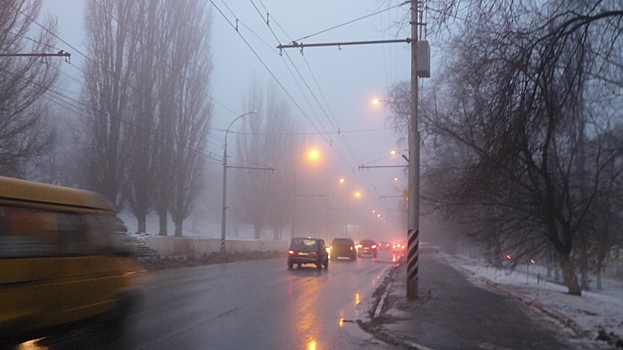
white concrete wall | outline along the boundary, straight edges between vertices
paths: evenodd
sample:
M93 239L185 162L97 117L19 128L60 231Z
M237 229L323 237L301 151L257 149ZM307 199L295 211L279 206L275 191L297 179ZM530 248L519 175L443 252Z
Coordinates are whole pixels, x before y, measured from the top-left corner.
M149 246L163 256L180 255L193 255L200 258L204 253L208 255L213 252L220 252L220 248L221 240L204 238L188 237L152 236L146 239ZM226 240L226 252L233 252L271 251L286 251L289 243L285 241L236 240Z

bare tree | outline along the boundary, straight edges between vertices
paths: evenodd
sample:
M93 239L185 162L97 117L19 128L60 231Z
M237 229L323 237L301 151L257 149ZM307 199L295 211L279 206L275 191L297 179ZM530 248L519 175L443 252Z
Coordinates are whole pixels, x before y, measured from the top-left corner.
M82 127L83 158L84 180L89 188L104 194L119 206L122 202L121 194L126 181L126 151L124 140L124 131L130 117L130 102L134 92L132 88L136 48L130 45L136 45L136 41L131 40L131 30L136 22L134 15L136 3L119 0L90 0L86 3L85 12L86 40L87 50L91 59L86 61L84 72L85 82L82 97L85 108Z
M87 109L83 127L85 151L85 174L92 188L113 198L120 205L126 200L137 219L139 231L146 231L146 217L152 207L160 217L159 235L167 235L168 217L170 212L176 227L176 235L182 236L182 223L192 210L195 198L200 191L199 178L203 173L205 147L211 115L208 100L208 85L211 66L209 47L210 22L206 5L197 1L172 2L143 0L131 2L108 0L88 2L86 15L89 49L95 59L88 61L85 71L86 88L83 95Z
M245 221L253 225L255 239L260 239L262 230L265 226L271 226L273 230L273 239L279 240L284 226L288 224L287 216L291 195L289 186L284 186L288 181L288 176L294 155L294 144L293 135L296 131L296 127L290 113L290 107L279 95L274 87L264 90L256 84L252 84L247 103L248 110L255 110L257 114L250 116L245 121L244 133L237 138L237 151L236 161L238 165L262 168L267 166L275 170L271 173L258 170L245 171L241 169L236 172L236 192L240 209L239 216Z
M212 115L208 98L211 61L209 46L210 30L210 17L204 2L189 0L182 4L168 1L164 11L170 15L171 27L174 31L169 46L170 60L171 67L177 75L172 78L176 81L175 87L168 92L175 97L172 100L172 143L166 143L171 146L171 163L172 199L169 208L175 227L175 236L183 236L183 223L192 211L195 200L200 192L204 173L206 143Z
M137 220L137 227L139 232L147 232L146 223L147 216L154 203L154 194L156 190L156 176L154 161L154 152L159 142L154 136L154 132L157 121L158 99L157 92L157 76L159 60L158 52L162 50L163 43L159 36L162 28L159 14L162 5L160 1L143 0L136 2L137 7L134 15L136 26L130 40L135 40L138 44L132 46L139 50L133 54L137 57L136 70L133 75L133 83L135 94L131 102L132 106L132 112L129 116L130 123L126 125L125 140L127 151L127 184L124 188L124 197Z
M591 150L587 149L587 130L600 133L604 124L600 118L588 119L586 98L593 98L602 92L591 90L592 96L586 96L589 77L603 74L604 65L621 71L618 58L620 23L623 13L612 1L596 1L574 3L542 2L485 1L471 1L461 31L449 45L453 59L448 73L443 110L438 110L424 122L433 129L435 143L441 151L427 178L433 183L445 208L469 215L473 236L495 238L495 243L521 254L538 254L551 248L557 252L569 293L580 295L581 290L575 275L574 254L591 209L603 187L604 170L615 161L599 137L591 137ZM601 34L609 38L610 42L601 40L593 30L597 25ZM441 1L444 5L455 6L459 1ZM447 155L456 155L449 162Z
M59 73L58 65L61 61L31 57L0 57L0 174L18 177L25 177L29 162L31 166L37 158L46 154L53 143L54 133L46 122L48 115L48 108L41 97L54 85ZM56 30L56 21L48 17L45 24L47 31L42 31L37 38L31 38L33 21L37 18L41 8L41 0L7 0L0 3L0 52L11 54L24 53L49 53L54 44L54 34Z

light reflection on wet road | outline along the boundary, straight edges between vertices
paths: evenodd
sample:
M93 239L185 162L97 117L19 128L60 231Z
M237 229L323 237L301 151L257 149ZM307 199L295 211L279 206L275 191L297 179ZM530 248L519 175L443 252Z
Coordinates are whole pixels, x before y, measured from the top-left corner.
M360 258L353 262L346 260L331 261L328 269L318 269L312 265L304 265L300 268L287 269L286 258L272 260L240 262L153 272L145 292L146 296L138 313L131 320L123 339L109 339L94 330L82 329L61 337L49 337L37 343L22 344L21 349L200 349L377 349L390 348L359 329L354 320L365 320L372 301L372 294L395 258L391 253L381 251L377 259Z

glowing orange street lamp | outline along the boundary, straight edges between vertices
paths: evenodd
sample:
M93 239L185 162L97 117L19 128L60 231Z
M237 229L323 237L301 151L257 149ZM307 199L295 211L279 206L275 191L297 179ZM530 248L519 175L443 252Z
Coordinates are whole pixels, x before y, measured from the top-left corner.
M310 150L308 154L308 158L311 160L317 160L319 158L320 154L318 150L312 149L314 150Z
M356 192L355 194L355 198L356 196L357 198L361 197L361 192Z

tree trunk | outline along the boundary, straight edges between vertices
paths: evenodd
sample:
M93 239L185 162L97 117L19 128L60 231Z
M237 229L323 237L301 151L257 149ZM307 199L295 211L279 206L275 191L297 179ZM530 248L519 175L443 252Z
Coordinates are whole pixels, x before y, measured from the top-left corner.
M282 240L281 239L282 230L283 226L282 225L278 225L273 227L273 240L278 241Z
M602 259L598 259L596 269L597 267L596 275L597 273L597 284L596 288L599 290L601 290L603 289L602 282L602 273L603 263Z
M545 258L546 256L546 262L547 266L546 275L547 278L551 278L552 276L552 269L553 271L552 263L553 259L552 258L552 254L549 252L547 252Z
M183 237L183 221L185 220L181 219L183 220L174 220L175 228L175 234L174 232L175 237Z
M137 222L138 227L137 232L141 232L145 233L146 231L146 215L142 215L144 214L136 216Z
M159 218L159 235L162 236L167 236L168 234L167 230L168 220L167 221L168 210L164 210L164 214L160 211L158 212Z
M582 295L581 289L578 283L577 278L575 274L573 263L569 255L560 254L560 258L561 268L562 269L564 282L568 289L568 294L580 296Z
M585 232L580 232L580 239L579 254L580 264L581 288L584 290L588 290L590 289L588 281L588 254L587 249L586 236Z

